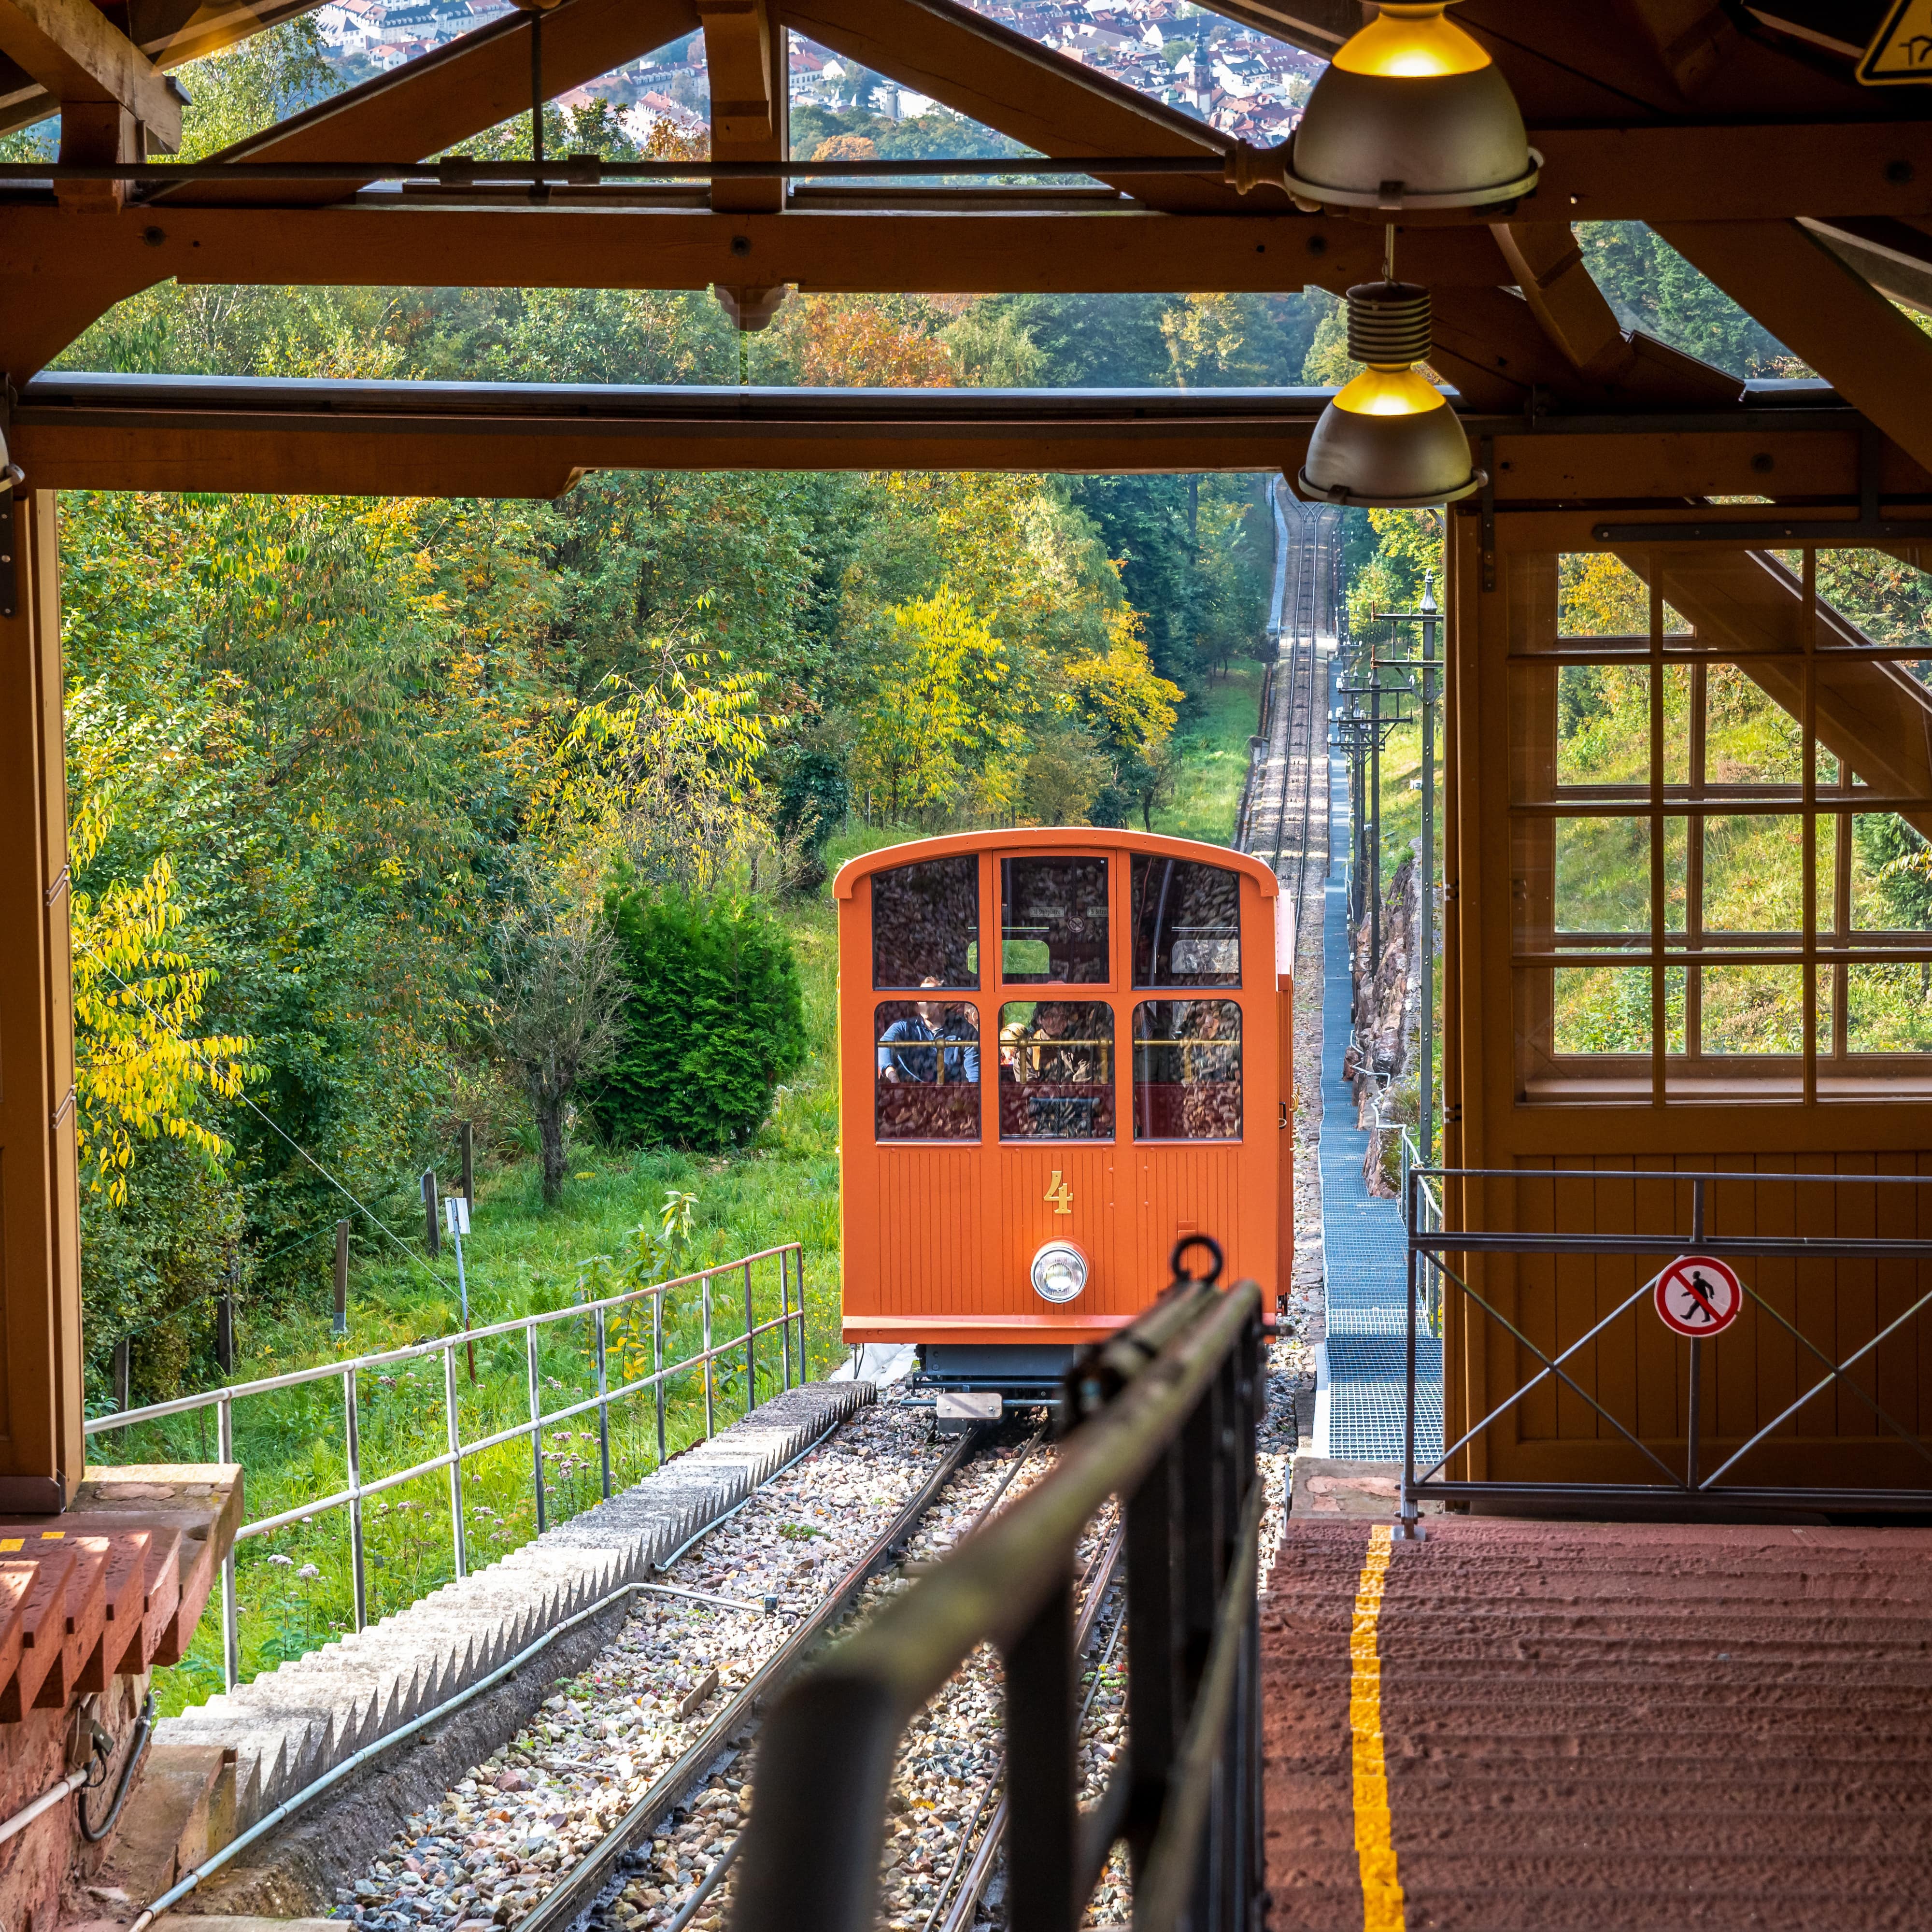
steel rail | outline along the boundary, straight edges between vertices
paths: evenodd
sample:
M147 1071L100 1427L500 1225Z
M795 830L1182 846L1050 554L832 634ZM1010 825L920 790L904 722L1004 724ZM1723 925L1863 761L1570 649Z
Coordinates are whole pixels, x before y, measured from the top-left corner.
M1006 1828L1008 1801L1003 1793L973 1856L962 1888L955 1894L951 1891L982 1812L1001 1774L994 1772L970 1822L962 1834L960 1850L926 1922L925 1932L932 1932L942 1910L946 1915L940 1932L970 1932L977 1904L991 1874ZM1125 1524L1118 1524L1082 1580L1080 1612L1074 1630L1073 1653L1076 1658L1084 1657L1102 1602L1112 1584L1125 1541ZM1076 1724L1076 1738L1099 1683L1099 1670L1104 1668L1105 1656L1096 1667L1095 1682ZM1124 1607L1114 1622L1107 1655L1124 1625Z
M518 1932L568 1932L620 1874L620 1861L677 1805L743 1729L760 1705L788 1682L813 1645L839 1619L867 1580L892 1558L934 1500L984 1438L984 1430L976 1429L965 1434L814 1610L757 1670L729 1703L604 1837L518 1924Z

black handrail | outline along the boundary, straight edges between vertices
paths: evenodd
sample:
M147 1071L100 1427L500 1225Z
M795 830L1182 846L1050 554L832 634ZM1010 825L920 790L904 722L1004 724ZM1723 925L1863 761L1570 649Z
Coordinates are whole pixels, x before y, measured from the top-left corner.
M1110 1342L1084 1352L1067 1378L1064 1418L1070 1422L1054 1471L800 1680L774 1708L758 1747L755 1792L731 1919L734 1932L868 1932L875 1923L885 1804L898 1742L908 1724L980 1643L995 1644L1005 1659L1010 1932L1072 1932L1114 1844L1124 1838L1134 1867L1136 1928L1237 1932L1256 1922L1262 1885L1256 1568L1262 1507L1255 1448L1261 1393L1261 1294L1252 1281L1218 1291L1219 1250L1207 1280L1183 1275L1148 1313ZM1099 1510L1118 1495L1126 1517L1129 1749L1098 1804L1083 1813L1078 1803L1073 1585L1076 1548Z

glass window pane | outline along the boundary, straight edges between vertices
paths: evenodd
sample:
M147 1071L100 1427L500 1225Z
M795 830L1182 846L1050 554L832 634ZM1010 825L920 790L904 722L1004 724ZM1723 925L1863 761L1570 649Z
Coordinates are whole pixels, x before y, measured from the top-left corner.
M1556 930L1568 938L1598 933L1608 935L1646 933L1649 931L1651 894L1649 824L1638 818L1591 818L1556 820Z
M1134 1010L1134 1133L1136 1139L1239 1140L1241 1132L1241 1056L1240 1008L1235 1002L1222 1000L1142 1001Z
M1011 982L1106 983L1109 980L1107 861L1099 858L1036 857L1002 860L1002 976Z
M1647 967L1559 968L1555 970L1553 1050L1557 1055L1648 1056L1652 1041L1652 972Z
M1648 787L1650 773L1650 670L1645 664L1565 664L1558 669L1556 692L1557 783L1562 786L1618 784Z
M932 984L956 989L978 987L978 860L970 855L925 861L874 874L872 881L874 985L878 989L914 988Z
M1803 782L1803 738L1798 718L1780 698L1802 704L1802 668L1758 666L1763 679L1774 680L1777 696L1742 665L1714 664L1706 668L1706 784L1709 788L1774 784L1799 786Z
M1795 1056L1802 1054L1804 1042L1802 968L1798 966L1706 966L1702 970L1701 1035L1703 1052L1712 1056Z
M1114 1132L1112 1008L1103 1002L1052 1000L1007 1004L1000 1009L999 1083L1000 1132L1002 1139L1111 1139Z
M1853 930L1867 932L1932 930L1932 847L1911 824L1894 814L1859 814L1853 817L1851 860L1851 902Z
M1140 854L1132 859L1133 983L1138 986L1239 986L1240 983L1240 874L1227 868Z
M1558 561L1558 634L1571 637L1614 637L1648 641L1649 634L1649 590L1642 579L1618 557L1606 551L1560 554Z
M980 1136L980 1060L977 1016L972 1006L934 1000L880 1003L875 1008L875 1129L879 1140L976 1140Z
M1803 925L1803 820L1796 814L1736 815L1714 814L1705 819L1702 925L1707 933L1796 935Z
M1873 549L1820 549L1817 556L1816 584L1819 597L1832 605L1841 622L1820 626L1820 644L1827 647L1870 641L1889 646L1932 645L1932 576L1896 556Z
M1853 1054L1932 1053L1932 962L1852 964L1847 968L1847 1049Z

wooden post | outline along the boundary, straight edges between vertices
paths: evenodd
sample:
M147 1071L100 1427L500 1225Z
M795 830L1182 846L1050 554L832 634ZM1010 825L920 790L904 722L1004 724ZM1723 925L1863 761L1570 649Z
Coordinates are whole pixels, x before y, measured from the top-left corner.
M11 615L0 612L0 928L8 938L0 956L0 1316L6 1340L0 1366L0 1510L58 1512L80 1479L85 1462L70 913L57 536L52 494L12 494L0 520L0 572L12 572Z
M115 1344L112 1356L112 1377L116 1412L124 1414L130 1406L130 1341L124 1336Z
M334 1278L334 1306L332 1332L338 1336L348 1334L347 1292L350 1222L346 1219L338 1221L335 1234Z
M473 1160L473 1125L466 1120L462 1124L460 1131L460 1155L462 1195L469 1204L472 1218L476 1210Z
M427 1252L432 1260L440 1256L440 1220L437 1182L434 1168L425 1168L422 1176L421 1185L425 1217Z
M234 1361L233 1298L232 1288L224 1291L218 1298L216 1312L215 1353L218 1367L224 1376L232 1373Z

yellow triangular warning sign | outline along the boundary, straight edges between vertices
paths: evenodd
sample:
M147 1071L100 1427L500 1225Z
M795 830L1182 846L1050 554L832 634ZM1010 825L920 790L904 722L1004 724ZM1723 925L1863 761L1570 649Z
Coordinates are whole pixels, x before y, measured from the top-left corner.
M1932 82L1932 0L1898 0L1868 47L1857 70L1857 80L1867 86Z

